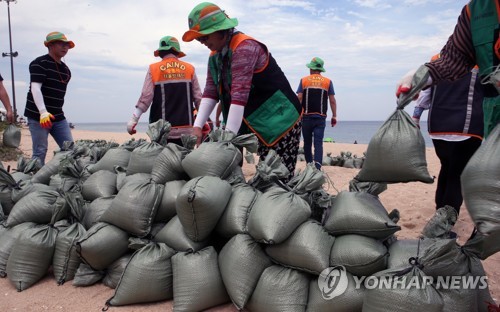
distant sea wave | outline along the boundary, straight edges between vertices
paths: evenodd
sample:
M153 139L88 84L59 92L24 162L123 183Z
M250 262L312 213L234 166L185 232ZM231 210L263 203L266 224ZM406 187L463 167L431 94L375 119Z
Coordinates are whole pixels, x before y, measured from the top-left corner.
M385 121L339 121L335 127L333 128L328 125L325 130L325 138L332 138L334 142L341 143L349 143L368 144L370 140L384 122ZM110 122L108 123L74 123L76 130L89 130L103 132L126 132L126 122ZM422 133L427 147L433 147L432 141L428 135L426 122L421 122L420 124ZM135 129L139 132L146 132L147 130L148 124L141 121Z

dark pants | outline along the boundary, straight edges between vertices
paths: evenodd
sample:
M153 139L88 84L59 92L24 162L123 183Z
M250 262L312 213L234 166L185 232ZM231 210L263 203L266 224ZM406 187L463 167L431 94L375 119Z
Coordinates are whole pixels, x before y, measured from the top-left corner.
M464 141L449 141L433 139L436 154L440 160L441 168L439 173L435 198L436 205L436 209L443 207L446 205L453 206L458 214L463 201L461 186L460 176L468 161L480 146L482 141L474 136Z
M326 117L320 116L304 116L302 122L302 128L304 155L307 163L314 162L317 168L320 169L322 164L323 156L323 144L324 134L326 123ZM312 147L314 142L314 158L313 158Z

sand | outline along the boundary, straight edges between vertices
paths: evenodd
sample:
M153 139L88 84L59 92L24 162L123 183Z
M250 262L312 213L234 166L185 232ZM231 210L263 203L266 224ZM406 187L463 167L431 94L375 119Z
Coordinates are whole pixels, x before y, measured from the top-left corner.
M0 279L0 306L2 311L100 311L105 305L106 300L113 296L114 290L100 284L82 288L72 286L70 281L59 287L51 274L27 290L18 293L7 278ZM380 198L387 211L398 209L402 215L398 224L403 228L396 234L398 238L418 238L424 226L433 215L435 211L434 198L436 183L426 184L419 182L390 184L386 191L380 194ZM324 186L328 193L335 194L348 189L350 181L360 170L345 168L324 166L323 170L329 177L333 183ZM500 302L500 252L483 261L483 265L488 276L490 291L495 301ZM114 141L120 144L128 140L132 137L126 133L124 125L124 133L114 133L73 130L74 140L82 139ZM465 206L462 206L460 216L454 230L458 235L458 241L461 245L468 239L473 228L473 224ZM153 304L144 304L109 308L110 311L172 311L172 300ZM341 151L348 151L361 156L368 146L361 144L350 144L324 143L325 154L330 152L332 156L339 155ZM427 161L429 173L433 176L438 176L440 165L433 148L426 148ZM31 154L31 138L27 129L22 129L21 149L28 158ZM245 164L243 170L248 180L255 172L255 165ZM214 308L209 311L238 311L230 304ZM51 138L48 150L52 151L58 147ZM145 133L139 133L132 136L137 139L142 138L149 139ZM16 167L16 162L4 162L4 166ZM298 168L305 168L305 162L298 162ZM47 161L51 158L52 152L48 153Z

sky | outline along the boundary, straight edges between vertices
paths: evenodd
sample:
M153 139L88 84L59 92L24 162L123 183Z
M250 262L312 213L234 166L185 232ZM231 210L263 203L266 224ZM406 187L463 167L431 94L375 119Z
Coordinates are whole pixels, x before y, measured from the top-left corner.
M306 65L314 56L325 60L325 75L332 80L336 95L338 120L386 120L396 108L395 87L404 74L426 62L443 47L454 28L461 9L469 0L268 0L221 0L216 3L232 18L237 18L239 22L237 29L265 44L287 77L295 92L301 78L310 73ZM66 93L64 109L66 118L75 124L93 122L128 122L140 95L148 65L160 60L153 55L162 36L170 35L179 39L182 51L188 55L181 59L194 65L202 90L205 84L209 50L197 41L184 42L180 39L188 27L188 14L201 1L181 0L177 1L163 0L19 0L9 4L12 36L12 50L19 53L14 62L15 99L18 115L23 116L29 84L29 63L37 57L48 53L43 43L48 32L61 31L77 45L62 60L71 68L72 76ZM0 52L10 52L7 3L0 0ZM4 84L13 103L11 68L10 57L1 57L0 72L4 79ZM405 108L409 113L413 110L414 102ZM147 121L148 111L141 121Z

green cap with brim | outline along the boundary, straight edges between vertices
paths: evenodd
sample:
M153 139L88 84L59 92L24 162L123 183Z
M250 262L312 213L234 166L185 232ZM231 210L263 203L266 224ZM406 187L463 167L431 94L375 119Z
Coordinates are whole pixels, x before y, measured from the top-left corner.
M177 57L182 57L186 55L186 54L181 51L179 41L174 37L170 36L166 36L161 38L159 44L159 48L153 52L155 56L159 56L159 51L164 51L173 50L177 52Z
M182 38L184 41L189 42L195 39L212 33L221 30L231 29L237 26L238 22L236 18L230 18L215 4L207 2L204 2L197 5L191 12L188 18L189 30L185 32Z
M47 48L48 46L48 44L52 42L59 41L67 43L69 43L69 47L70 49L75 47L75 45L73 41L68 40L64 34L60 32L50 32L46 37L46 41L45 39L44 44Z
M307 67L313 70L324 72L326 71L323 66L324 66L324 62L321 58L317 57L314 57L311 61L310 63L306 64Z

